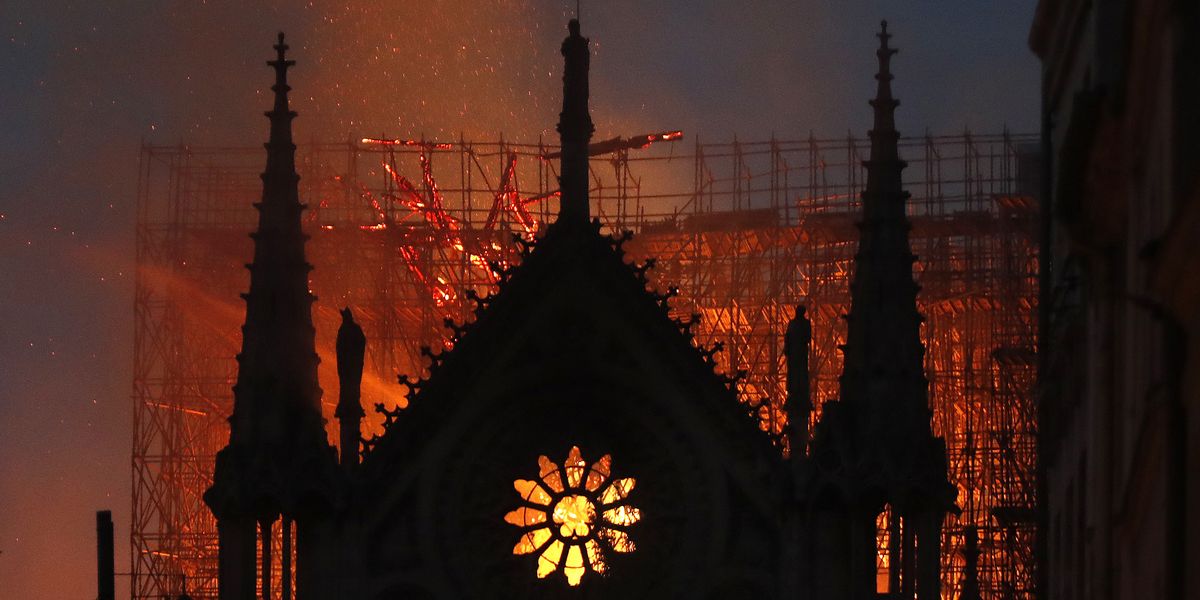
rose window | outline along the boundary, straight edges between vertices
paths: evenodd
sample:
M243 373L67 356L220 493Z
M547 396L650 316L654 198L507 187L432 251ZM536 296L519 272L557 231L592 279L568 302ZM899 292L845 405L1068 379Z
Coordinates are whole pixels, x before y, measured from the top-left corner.
M625 501L635 484L634 478L611 478L612 459L609 454L590 464L584 460L578 447L572 447L564 463L560 466L545 456L539 456L538 480L516 480L513 485L522 498L522 506L508 513L504 521L522 529L521 537L513 549L513 555L537 555L537 577L546 578L560 569L570 586L578 586L586 573L607 573L606 552L628 553L636 549L628 534L628 528L640 520L641 512Z

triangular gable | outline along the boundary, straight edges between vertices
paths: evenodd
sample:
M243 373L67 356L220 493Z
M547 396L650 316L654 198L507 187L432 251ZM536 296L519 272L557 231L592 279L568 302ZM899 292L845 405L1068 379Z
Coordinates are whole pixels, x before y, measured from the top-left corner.
M519 532L502 521L504 511L519 503L513 480L535 476L539 455L561 462L569 448L578 447L589 461L610 454L615 475L637 478L638 486L632 498L647 517L629 532L640 545L635 557L612 558L622 576L602 579L615 589L647 591L651 581L673 595L702 581L694 576L710 570L715 578L739 562L727 554L749 533L768 547L775 544L781 454L749 409L739 402L731 380L715 372L710 352L695 347L680 324L668 316L666 298L647 292L643 268L625 263L619 243L597 232L555 226L482 306L474 323L462 329L453 349L436 358L428 379L417 383L408 408L396 413L385 434L371 442L360 469L356 507L364 531L385 532L399 521L420 523L412 541L398 542L379 532L378 548L365 550L367 557L389 554L378 550L397 545L425 544L422 569L447 569L436 578L470 586L493 578L456 575L453 563L465 559L498 565L520 563L509 554ZM512 575L514 585L538 585L530 572ZM383 561L375 570L390 574L398 568Z
M383 435L369 442L363 469L372 474L400 456L416 453L444 428L452 428L454 419L468 416L482 397L466 393L479 386L547 387L560 374L539 372L541 364L565 365L568 361L550 354L566 352L583 354L603 361L576 367L604 380L610 370L650 375L654 373L687 391L689 404L670 408L705 431L722 436L739 454L778 457L778 453L750 410L738 401L732 378L716 372L711 350L695 347L685 325L667 315L667 298L646 290L645 269L653 266L626 264L620 242L594 232L563 232L555 228L506 276L499 292L481 300L476 321L460 329L454 348L433 358L430 376L412 384L409 408L396 411ZM631 381L626 384L634 387L646 382Z

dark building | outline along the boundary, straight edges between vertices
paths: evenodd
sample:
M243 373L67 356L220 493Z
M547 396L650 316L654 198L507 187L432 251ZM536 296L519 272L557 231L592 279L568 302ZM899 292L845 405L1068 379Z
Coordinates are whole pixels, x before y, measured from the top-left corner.
M716 598L875 599L882 595L930 600L940 597L939 558L943 517L954 508L943 441L932 434L906 214L889 66L894 53L883 25L868 172L840 401L829 403L811 437L801 416L780 440L762 431L751 407L739 403L733 379L716 372L712 348L696 347L688 324L669 317L669 296L647 291L646 265L626 262L622 239L604 235L589 214L588 160L593 129L588 107L589 43L573 20L562 49L565 60L561 140L561 204L557 221L527 247L520 265L504 272L498 293L478 300L474 321L454 325L451 350L429 354L428 377L400 382L410 389L408 408L386 413L384 434L366 441L357 437L363 415L357 392L366 340L347 310L337 342L342 456L328 444L321 422L305 257L288 109L287 61L282 36L278 45L276 93L254 258L229 445L219 454L214 484L206 496L220 530L220 598L227 600L268 597L276 580L283 598ZM800 310L788 334L789 409L802 415L811 409L806 361L812 332ZM886 517L892 569L884 582L877 578L879 515ZM273 557L271 538L282 528L282 554Z
M1044 216L1042 346L1040 372L1040 452L1044 470L1042 489L1045 519L1043 597L1050 599L1200 599L1200 337L1200 144L1200 76L1200 7L1196 2L1101 0L1085 2L1041 0L1029 42L1043 62L1043 117L1047 162Z

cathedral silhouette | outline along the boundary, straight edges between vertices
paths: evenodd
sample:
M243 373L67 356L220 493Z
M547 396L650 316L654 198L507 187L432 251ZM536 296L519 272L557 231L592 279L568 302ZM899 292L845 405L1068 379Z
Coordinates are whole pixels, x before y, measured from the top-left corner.
M683 598L850 599L939 598L941 529L945 513L955 510L943 440L932 435L907 215L889 66L894 52L883 24L871 140L839 400L826 403L811 434L807 359L812 330L801 306L788 330L787 444L762 431L750 408L738 401L735 380L717 371L712 348L696 347L687 323L669 317L669 295L649 291L644 264L630 263L621 247L628 238L607 236L589 215L588 156L593 127L588 108L589 42L574 19L561 49L565 59L561 138L561 203L556 221L526 247L521 264L504 272L498 293L478 299L473 322L453 325L453 349L431 355L428 378L409 381L409 407L386 413L384 434L366 442L358 434L365 414L358 393L367 341L347 308L336 340L341 454L329 443L322 418L306 257L288 99L288 47L279 35L267 156L253 256L229 443L218 455L213 485L205 495L219 528L219 593L221 600L284 599ZM879 523L889 528L891 567L881 582L877 566ZM269 543L282 528L281 552Z

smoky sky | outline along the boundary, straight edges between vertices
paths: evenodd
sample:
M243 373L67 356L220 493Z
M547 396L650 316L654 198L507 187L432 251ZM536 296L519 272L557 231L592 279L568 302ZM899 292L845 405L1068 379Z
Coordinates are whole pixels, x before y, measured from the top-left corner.
M292 77L297 139L335 141L361 135L534 139L553 136L561 87L558 49L575 2L554 0L311 0L114 0L82 2L3 0L0 11L0 598L94 598L94 510L111 507L116 521L118 571L127 572L131 481L134 227L139 143L255 146L265 139L271 75L265 64L277 31L287 31L297 64ZM1038 65L1025 44L1035 0L588 0L583 2L582 27L593 43L592 106L599 137L678 128L709 141L859 134L868 129L879 21L886 17L900 52L894 62L899 128L911 134L1037 130Z

